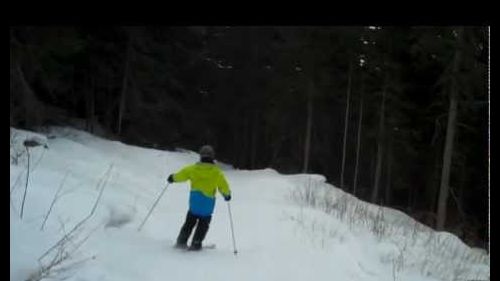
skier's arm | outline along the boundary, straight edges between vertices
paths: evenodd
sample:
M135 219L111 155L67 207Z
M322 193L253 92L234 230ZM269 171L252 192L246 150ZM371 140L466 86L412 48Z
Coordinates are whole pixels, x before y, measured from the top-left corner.
M225 198L229 196L230 198L231 194L231 191L229 187L228 183L225 177L221 171L219 178L218 187L219 192L225 197Z
M184 182L190 179L191 170L191 166L189 166L182 169L178 172L174 174L173 173L173 178L174 182Z

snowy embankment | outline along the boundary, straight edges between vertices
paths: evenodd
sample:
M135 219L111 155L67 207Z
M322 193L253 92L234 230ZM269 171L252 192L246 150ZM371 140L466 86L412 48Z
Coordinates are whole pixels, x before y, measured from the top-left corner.
M489 256L480 250L469 248L453 235L427 228L398 211L366 203L328 184L318 175L300 175L286 176L269 169L253 171L234 170L228 165L223 166L233 193L231 205L238 255L234 256L227 205L219 196L206 243L216 243L217 247L197 253L174 250L172 245L185 218L189 184L171 184L141 231L136 231L165 185L167 175L199 159L194 152L170 152L141 148L99 138L80 131L66 128L55 128L43 135L11 128L10 213L11 281L40 280L40 276L61 278L77 281L180 280L333 280L374 281L407 280L489 280ZM29 148L29 177L27 177L28 154L22 144L25 139L35 137L43 145Z

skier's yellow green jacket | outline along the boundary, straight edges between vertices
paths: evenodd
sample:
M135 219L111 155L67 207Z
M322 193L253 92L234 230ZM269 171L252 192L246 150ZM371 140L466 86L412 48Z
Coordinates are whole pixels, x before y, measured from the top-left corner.
M191 189L189 203L189 211L195 215L202 216L208 216L212 215L215 205L215 197L217 190L224 196L229 196L231 193L228 183L221 169L213 163L199 162L198 163L191 165L185 167L173 175L174 182L184 182L190 179Z

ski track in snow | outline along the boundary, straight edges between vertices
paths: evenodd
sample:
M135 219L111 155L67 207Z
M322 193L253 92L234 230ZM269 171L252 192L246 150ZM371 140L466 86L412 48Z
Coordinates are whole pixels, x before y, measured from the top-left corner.
M84 229L85 234L96 228L85 243L73 256L77 259L96 256L72 272L67 281L187 280L193 281L256 280L305 280L384 281L393 280L393 262L382 262L384 254L395 252L393 243L378 243L371 233L352 232L346 225L329 215L317 210L300 206L288 198L298 179L304 179L307 175L284 176L270 169L251 171L232 169L230 165L223 165L233 196L231 206L238 254L234 256L227 203L218 194L216 207L205 243L215 243L218 247L198 252L181 251L172 247L187 212L189 183L171 184L141 231L137 229L166 183L167 175L199 159L195 152L171 152L135 147L103 139L70 128L55 128L46 135L56 136L47 139L45 135L13 129L22 138L33 135L46 140L49 147L35 170L31 171L23 221L18 218L25 182L21 175L11 197L10 229L11 261L11 281L23 281L38 268L37 258L62 237L62 226L67 231L89 213L100 191L98 184L108 168L112 165L100 204ZM415 269L407 268L397 272L397 280L417 281L449 280L424 276ZM39 227L66 172L68 176L61 197L57 200L43 232ZM25 168L24 161L17 165L10 165L11 187ZM475 269L489 276L489 259L487 264L475 264ZM44 147L36 147L31 150L31 159L39 159Z

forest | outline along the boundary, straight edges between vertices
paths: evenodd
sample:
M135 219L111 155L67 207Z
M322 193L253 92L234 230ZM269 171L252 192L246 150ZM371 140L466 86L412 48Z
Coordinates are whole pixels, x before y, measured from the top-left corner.
M488 248L489 135L488 28L483 26L136 26L10 26L10 127L42 131L48 126L72 126L100 136L140 146L166 150L187 149L196 151L203 143L215 146L217 159L240 169L274 169L283 174L307 173L324 175L330 183L366 201L398 209L432 227L454 233L471 246Z

